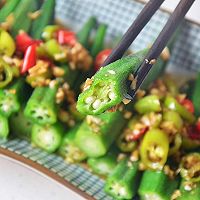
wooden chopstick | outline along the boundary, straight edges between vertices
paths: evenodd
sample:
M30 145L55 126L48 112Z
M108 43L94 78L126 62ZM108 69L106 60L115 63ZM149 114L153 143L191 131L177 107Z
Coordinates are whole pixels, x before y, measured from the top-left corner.
M103 65L104 66L105 66L121 58L125 52L141 31L151 18L153 15L159 8L164 1L165 0L150 0L145 6L132 24L127 31L123 36L121 40L117 46L113 49L110 55L105 61Z
M145 59L139 68L139 70L134 74L137 79L136 86L135 90L130 90L127 95L126 98L130 99L134 99L133 98L137 90L141 85L153 65L151 62L152 60L157 59L167 44L167 43L175 31L194 2L196 0L181 0L168 20L166 24L157 38L153 44L147 55Z

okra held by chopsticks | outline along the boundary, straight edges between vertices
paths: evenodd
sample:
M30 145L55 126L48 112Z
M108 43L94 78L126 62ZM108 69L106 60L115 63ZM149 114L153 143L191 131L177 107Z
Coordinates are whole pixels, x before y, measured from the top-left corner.
M113 197L118 200L128 199L132 199L135 195L137 191L139 184L138 184L140 177L139 166L138 162L132 162L127 160L129 159L125 159L121 161L120 161L114 169L113 171L108 177L106 181L105 188L106 193L107 193Z
M28 101L26 106L24 112L26 116L33 120L33 122L44 125L49 124L54 124L57 120L57 114L56 109L57 111L56 102L56 95L58 87L58 85L56 82L52 82L52 85L50 82L50 85L45 87L39 87L35 88L31 96Z
M78 99L77 108L79 111L87 114L96 115L100 114L110 108L122 102L126 93L127 93L127 89L126 82L131 75L137 69L144 58L148 50L144 50L135 54L125 57L102 68L93 76L93 78L86 81L83 93L80 94ZM135 82L133 78L133 87L135 86Z

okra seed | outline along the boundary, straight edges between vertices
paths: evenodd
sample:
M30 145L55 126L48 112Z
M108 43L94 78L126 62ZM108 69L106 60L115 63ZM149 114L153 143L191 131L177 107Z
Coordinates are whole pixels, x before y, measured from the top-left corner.
M109 92L108 96L111 100L115 98L115 93L113 92Z
M92 105L93 108L95 109L99 108L99 107L101 103L101 102L98 98L97 101L96 99Z
M113 74L113 75L117 73L113 70L108 70L108 73Z
M91 97L87 97L85 100L85 103L88 104L90 104L94 102L95 98L93 96L89 96Z

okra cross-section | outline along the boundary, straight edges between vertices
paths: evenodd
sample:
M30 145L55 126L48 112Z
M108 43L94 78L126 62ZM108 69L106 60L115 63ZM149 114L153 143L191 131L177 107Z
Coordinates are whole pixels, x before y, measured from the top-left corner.
M113 197L118 200L131 199L134 197L137 191L139 185L138 183L140 179L139 165L138 162L132 162L125 159L118 163L118 165L114 168L113 172L109 175L106 181L105 188L106 193L107 193Z
M144 50L137 53L123 58L100 69L93 77L93 78L86 81L85 88L82 94L80 94L78 99L77 108L80 112L87 114L93 115L97 115L102 113L108 109L122 102L125 97L124 97L127 92L127 87L126 82L131 74L137 69L144 58L148 50ZM135 84L130 84L133 86L133 90ZM132 82L135 83L134 77Z
M7 118L1 115L0 116L0 139L7 139L9 133L9 129L8 120Z
M20 109L20 105L18 101L17 97L12 91L6 90L1 89L0 92L0 113L5 116L8 117L13 113L18 111Z
M33 122L40 124L53 124L57 121L56 106L56 101L55 99L57 90L57 86L56 85L52 87L36 87L26 106L24 111L26 116L33 120Z
M32 144L38 147L39 147L49 153L51 153L55 152L58 148L60 146L63 133L63 128L61 124L57 123L56 124L43 126L37 124L33 125L31 136L31 140Z

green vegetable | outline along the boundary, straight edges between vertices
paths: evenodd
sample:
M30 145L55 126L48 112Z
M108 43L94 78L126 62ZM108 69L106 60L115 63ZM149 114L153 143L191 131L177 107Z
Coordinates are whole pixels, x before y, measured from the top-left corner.
M135 162L127 161L127 159L124 159L115 167L113 171L108 177L106 181L105 187L105 191L115 199L119 200L120 198L121 200L128 199L132 199L135 195L137 191L139 185L138 183L140 178L140 174L138 170L138 162Z
M179 114L176 111L170 110L166 111L164 111L163 114L163 121L169 123L167 124L171 124L176 131L179 132L182 130L183 126L183 121Z
M41 35L43 31L44 27L46 27L46 25L51 24L53 22L54 18L55 1L56 0L45 0L42 5L40 9L41 13L39 17L33 21L33 22L31 30L31 36L36 39L42 38L41 37Z
M2 22L6 21L6 19L14 10L20 1L21 0L8 0L10 1L6 1L6 3L0 10L0 22Z
M54 34L59 28L59 26L57 25L48 25L46 26L45 26L43 30L41 35L42 39L45 39L43 40L47 41L53 38Z
M159 112L161 111L161 107L159 97L155 95L149 95L147 96L146 96L142 98L137 101L136 102L134 106L135 110L139 113L142 114L150 112Z
M26 116L30 118L34 123L37 123L43 125L50 124L54 124L57 120L57 108L55 100L58 87L58 84L55 84L55 85L47 87L39 87L35 88L31 96L28 101L24 111L25 115Z
M191 139L187 136L182 136L182 145L183 149L190 150L200 147L200 141L198 140Z
M127 141L126 138L126 131L124 131L118 138L116 142L117 147L123 152L132 152L135 148L136 150L137 144L137 142L135 141Z
M24 79L19 79L17 80L11 84L8 88L4 89L0 89L0 113L6 117L8 117L12 114L18 111L19 111L21 103L25 96L25 94L23 94L25 84L24 83Z
M162 59L163 58L158 58L156 62L149 72L148 74L148 78L145 79L141 86L142 89L149 88L150 85L162 74L165 69L166 65L167 62Z
M0 139L7 139L7 138L9 134L9 130L8 119L4 116L0 114Z
M175 96L178 95L179 91L178 90L177 84L173 81L171 77L167 76L164 76L163 80L167 88L167 89L171 95Z
M195 82L194 88L191 96L192 101L194 106L195 114L196 116L200 116L200 98L199 94L200 88L200 73L199 73Z
M96 35L95 37L90 51L92 56L95 57L96 57L97 54L102 50L104 46L104 42L107 28L107 25L103 24L100 24L97 30Z
M32 125L32 121L24 116L24 114L22 108L19 112L15 113L10 117L9 122L11 132L18 137L26 140L30 140L31 138Z
M169 140L167 134L163 131L159 129L153 128L146 133L142 141L141 142L140 151L140 155L142 163L147 167L151 169L156 169L161 170L166 162L167 160L168 153L169 149Z
M173 110L180 114L180 116L186 120L190 123L194 123L195 122L195 118L193 114L186 109L185 107L178 103L176 99L174 97L168 96L165 99L164 103L165 107L166 107L171 110Z
M77 80L78 76L77 78L79 72L77 71L79 70L74 70L70 69L69 65L65 64L64 66L64 64L60 66L64 71L64 75L63 77L64 81L66 81L69 85L71 88L72 88Z
M21 0L15 9L14 12L14 23L12 27L11 28L11 33L14 37L18 34L19 30L24 30L22 31L28 32L31 26L31 23L32 21L28 15L30 13L36 11L37 7L37 1L29 0L23 0L22 2Z
M90 17L86 22L81 29L77 34L78 41L86 48L89 48L89 38L93 28L96 26L96 18L94 17Z
M79 95L77 106L77 108L80 112L93 115L97 115L118 104L121 103L124 98L124 96L127 92L127 88L126 83L128 76L134 72L139 66L147 52L147 49L137 53L123 58L117 61L112 63L107 66L100 69L93 77L91 86L86 89L83 93Z
M170 200L172 194L177 187L178 185L178 181L176 180L170 180L168 176L162 171L158 171L146 170L143 174L140 185L138 191L139 195L142 200Z
M81 125L76 135L76 142L77 144L80 148L84 152L90 157L99 157L105 155L108 150L114 141L120 133L120 132L124 125L126 121L124 118L122 113L118 111L117 111L113 113L108 113L100 115L97 117L91 116L87 116L83 123Z
M48 40L46 43L45 41L44 47L49 56L50 56L54 59L56 59L55 56L57 54L61 54L62 52L61 46L59 44L55 39L52 39ZM58 61L60 61L59 59Z
M32 130L31 136L31 140L32 144L38 147L39 147L49 153L52 153L56 151L59 147L61 143L62 136L64 131L62 125L58 123L57 123L53 125L42 125L34 124Z
M13 77L13 72L11 66L7 64L7 63L0 59L0 88L4 88L6 86L12 81Z
M136 142L138 141L127 140L127 138L126 138L128 134L131 134L132 136L132 132L135 128L135 126L139 121L138 117L133 117L128 123L127 125L120 135L116 141L116 144L119 149L123 152L131 152L135 149L136 149L138 143Z
M200 182L195 184L194 183L191 190L188 190L184 189L188 187L187 186L188 183L182 180L180 188L181 196L176 199L179 200L199 200L200 194Z
M170 142L169 155L172 155L178 152L182 144L182 138L180 134L181 133L177 133L174 137L174 139Z
M106 155L96 158L88 158L87 163L94 173L96 173L100 175L104 175L107 176L112 173L113 170L117 164L117 154L113 149L112 151L112 146L111 149Z
M0 29L0 54L3 54L8 56L12 56L15 51L15 42L14 40L9 33L2 29Z
M62 139L62 141L58 151L59 153L67 162L72 163L79 162L85 160L87 156L82 152L76 144L75 141L76 134L80 125L76 125L76 126L72 128L68 131L67 132Z

